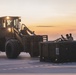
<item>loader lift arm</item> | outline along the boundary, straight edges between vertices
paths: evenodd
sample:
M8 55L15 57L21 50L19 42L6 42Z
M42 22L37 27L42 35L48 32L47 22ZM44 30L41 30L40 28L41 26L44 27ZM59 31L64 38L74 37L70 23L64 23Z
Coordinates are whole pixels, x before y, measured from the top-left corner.
M35 35L36 35L33 30L32 32L25 24L22 24L21 29L22 31L22 29L29 32L30 34ZM24 27L24 28L23 29L23 27Z

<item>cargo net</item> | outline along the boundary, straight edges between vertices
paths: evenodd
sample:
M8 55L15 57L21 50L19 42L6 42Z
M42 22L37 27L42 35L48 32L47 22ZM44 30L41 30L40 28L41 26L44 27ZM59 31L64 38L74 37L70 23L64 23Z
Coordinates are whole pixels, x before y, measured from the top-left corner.
M73 41L74 40L71 33L70 34L66 34L66 36L65 38L62 34L61 37L53 41L55 42L66 41Z

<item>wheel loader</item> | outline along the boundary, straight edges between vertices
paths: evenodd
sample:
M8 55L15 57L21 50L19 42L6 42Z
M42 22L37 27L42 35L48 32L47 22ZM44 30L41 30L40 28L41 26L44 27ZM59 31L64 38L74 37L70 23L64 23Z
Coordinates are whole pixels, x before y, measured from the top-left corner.
M35 32L30 30L25 24L21 24L21 17L17 16L2 16L4 17L0 17L0 50L1 52L5 52L7 57L7 58L12 59L16 59L19 55L21 52L25 52L29 53L31 57L38 57L39 55L39 43L45 41L49 40L48 39L48 36L46 35L36 35Z

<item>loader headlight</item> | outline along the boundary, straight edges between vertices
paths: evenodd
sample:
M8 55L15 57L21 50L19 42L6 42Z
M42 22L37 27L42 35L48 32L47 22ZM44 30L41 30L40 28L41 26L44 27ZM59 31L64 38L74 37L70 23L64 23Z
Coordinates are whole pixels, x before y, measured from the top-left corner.
M8 15L6 18L7 20L11 18L9 17Z
M11 32L11 28L8 28L8 31Z

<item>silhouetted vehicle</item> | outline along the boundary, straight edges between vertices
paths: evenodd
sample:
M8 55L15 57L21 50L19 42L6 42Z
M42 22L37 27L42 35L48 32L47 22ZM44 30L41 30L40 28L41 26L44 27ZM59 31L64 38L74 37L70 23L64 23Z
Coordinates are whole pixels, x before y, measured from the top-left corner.
M45 41L48 40L48 36L46 35L37 35L34 33L35 32L30 30L25 26L27 25L21 24L23 25L20 24L21 20L20 17L16 16L3 16L5 17L0 17L0 51L5 52L6 52L7 57L11 59L17 58L21 52L28 52L29 53L31 57L35 57L39 56L39 43L45 40Z

